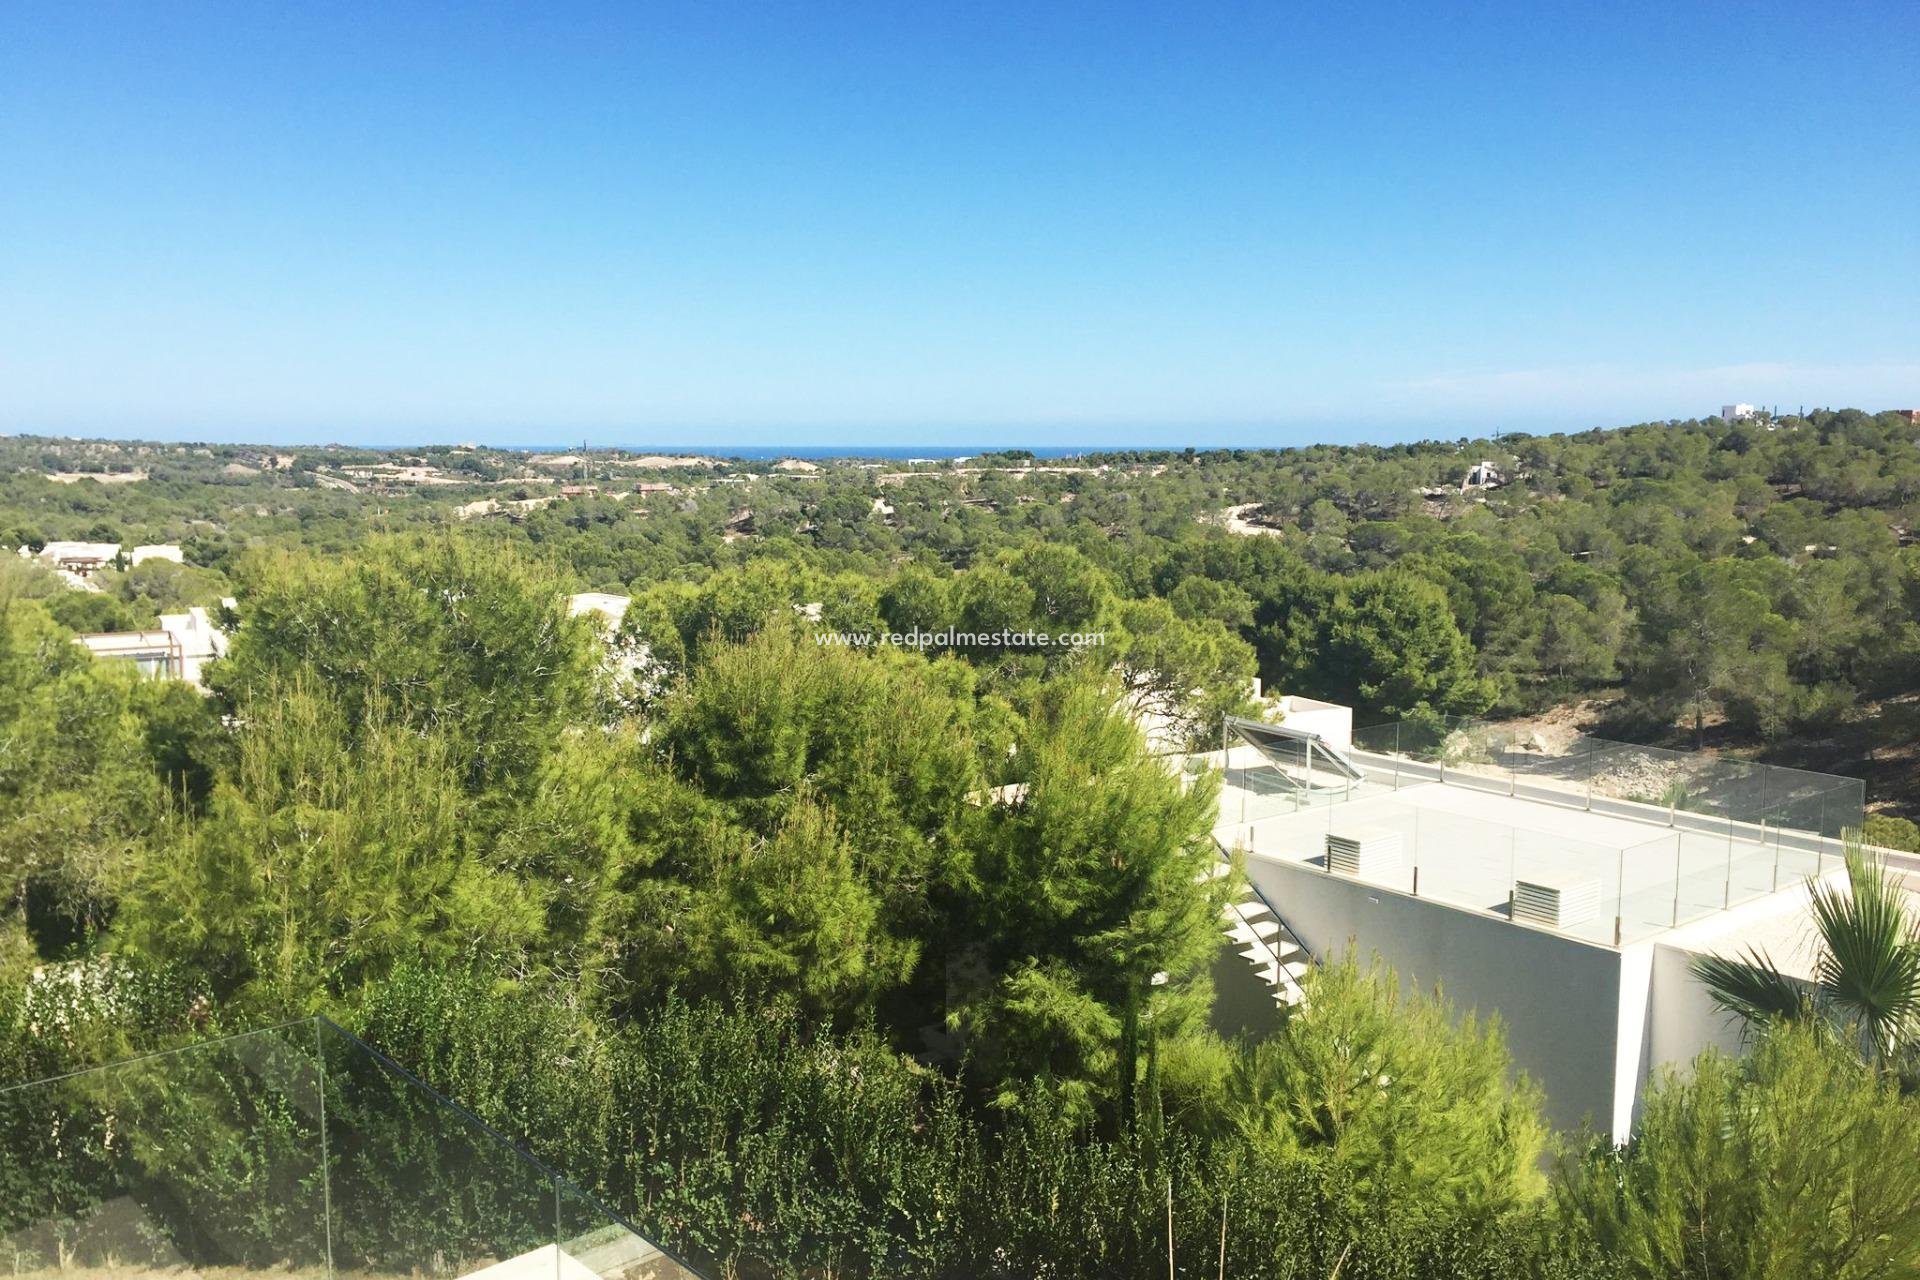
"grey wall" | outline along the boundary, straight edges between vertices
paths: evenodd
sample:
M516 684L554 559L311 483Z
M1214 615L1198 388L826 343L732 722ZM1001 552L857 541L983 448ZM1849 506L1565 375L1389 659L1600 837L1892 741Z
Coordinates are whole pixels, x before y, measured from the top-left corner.
M1623 1038L1621 1024L1646 1018L1646 976L1637 978L1638 991L1622 992L1622 958L1618 952L1373 886L1298 864L1249 856L1247 874L1316 958L1337 957L1352 941L1363 958L1375 951L1407 982L1429 988L1437 981L1458 1010L1500 1015L1516 1066L1545 1088L1547 1118L1558 1127L1571 1130L1590 1117L1597 1128L1623 1138L1632 1115L1619 1113L1621 1100L1632 1098L1645 1048L1635 1027ZM1621 1056L1629 1058L1622 1081Z
M1212 968L1215 998L1210 1017L1210 1027L1227 1040L1242 1035L1263 1038L1278 1030L1285 1020L1274 998L1273 989L1258 976L1252 964L1238 953L1237 945L1227 940L1217 953Z

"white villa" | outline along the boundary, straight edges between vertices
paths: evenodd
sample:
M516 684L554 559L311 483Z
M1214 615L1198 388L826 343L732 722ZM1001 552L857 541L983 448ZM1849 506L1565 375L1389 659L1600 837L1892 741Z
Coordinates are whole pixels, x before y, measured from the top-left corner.
M1300 999L1297 979L1312 958L1335 957L1351 945L1386 960L1408 983L1439 984L1457 1008L1501 1017L1516 1064L1546 1089L1548 1118L1563 1128L1588 1120L1619 1141L1627 1137L1650 1075L1663 1064L1687 1062L1708 1045L1737 1049L1740 1034L1689 973L1691 959L1702 953L1736 954L1758 944L1789 972L1811 973L1808 877L1842 878L1842 836L1862 822L1864 786L1856 779L1586 739L1559 755L1512 741L1483 723L1392 724L1355 732L1348 708L1294 698L1281 725L1229 718L1220 749L1188 760L1226 770L1215 836L1224 853L1243 853L1251 892L1229 911L1228 933L1282 1004Z
M133 661L143 673L160 678L179 679L203 689L205 665L227 653L229 638L210 617L207 608L195 606L182 613L160 615L158 629L135 632L90 633L76 636L74 640L97 658Z
M84 585L94 572L125 562L128 566L136 566L150 560L165 560L178 564L184 564L184 552L178 544L144 544L125 549L118 543L74 541L55 541L44 544L36 554L30 547L20 547L17 552L22 558L37 559L65 576L77 585Z
M55 541L46 543L37 554L38 558L50 567L85 579L102 568L112 566L121 554L119 543L101 543L74 541ZM29 548L21 547L20 554L24 557L36 555Z

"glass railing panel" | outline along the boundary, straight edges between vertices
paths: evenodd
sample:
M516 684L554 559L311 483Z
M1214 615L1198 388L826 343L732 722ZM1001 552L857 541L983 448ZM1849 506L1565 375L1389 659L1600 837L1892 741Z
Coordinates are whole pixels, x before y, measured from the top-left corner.
M1316 806L1287 814L1271 821L1250 822L1227 829L1232 835L1229 845L1236 843L1253 856L1316 864L1323 860L1326 831L1342 809L1335 806Z
M1826 839L1825 852L1838 857L1847 838L1857 838L1865 817L1864 782L1858 779L1840 779L1837 783L1824 787L1792 807L1795 826L1799 829L1817 832Z
M1403 806L1404 819L1392 825L1402 833L1417 872L1417 895L1468 909L1484 911L1504 911L1507 905L1511 866L1512 828L1443 810Z
M559 1251L559 1280L698 1280L696 1273L608 1212L590 1196L562 1181L558 1193Z
M336 1269L371 1277L482 1277L486 1280L551 1280L558 1274L556 1185L552 1176L479 1121L329 1024L322 1022L320 1037L326 1088L333 1252Z
M1768 840L1772 847L1777 865L1777 881L1780 888L1796 884L1818 874L1844 851L1844 843L1837 831L1832 835L1823 834L1821 827L1830 792L1821 792L1785 799L1768 817Z
M1618 802L1609 810L1645 819L1653 815L1647 811L1671 812L1688 787L1684 771L1672 752L1632 744L1619 744L1595 755L1589 771L1589 793L1594 809L1599 810L1601 801Z
M0 1258L16 1277L110 1274L119 1280L148 1276L323 1277L328 1274L320 1073L311 1021L131 1060L57 1079L0 1089Z
M1677 780L1670 806L1676 815L1687 814L1702 815L1736 823L1762 812L1766 808L1764 767L1736 759L1718 758L1691 753L1666 752Z
M1728 823L1702 819L1700 826L1675 828L1676 858L1673 924L1684 924L1721 910L1729 904L1735 846Z
M1512 744L1506 759L1514 780L1513 795L1569 807L1585 808L1589 765L1598 752L1594 739L1577 739L1556 750L1544 742L1532 741Z
M1582 807L1606 811L1609 800L1623 801L1647 789L1647 779L1635 775L1638 768L1634 754L1637 749L1627 745L1596 739L1584 739L1577 749L1560 758L1562 763L1552 776L1556 784L1578 797Z
M1361 753L1392 759L1401 756L1399 741L1400 727L1398 721L1356 728L1351 735L1351 751Z
M1304 777L1305 744L1279 739L1256 744L1236 735L1230 736L1225 754L1226 770L1219 810L1222 819L1246 824L1299 809L1305 784Z
M1506 789L1513 795L1564 805L1578 805L1645 821L1690 815L1751 823L1775 812L1785 799L1805 799L1791 822L1834 839L1860 823L1864 809L1864 784L1855 778L1584 736L1562 743L1515 734L1493 725L1462 717L1428 717L1373 725L1354 731L1353 751L1377 757L1366 766L1386 769L1389 785L1436 779L1443 770L1450 784L1490 791Z
M1864 782L1858 779L1773 767L1770 772L1768 813L1782 826L1816 833L1830 840L1829 852L1837 852L1837 843L1860 826L1864 817Z
M1511 776L1505 760L1509 734L1492 726L1473 722L1451 723L1439 757L1451 782L1505 794L1510 788Z
M1793 868L1790 848L1783 841L1784 832L1775 813L1769 813L1731 827L1728 872L1728 905L1732 906L1764 896L1777 888L1796 883L1805 876ZM1809 844L1808 852L1817 856L1818 841L1816 836ZM1783 855L1787 855L1790 864L1783 866Z
M1671 928L1673 923L1680 861L1677 833L1665 833L1622 848L1617 852L1619 893L1617 907L1618 939L1621 944L1631 944Z

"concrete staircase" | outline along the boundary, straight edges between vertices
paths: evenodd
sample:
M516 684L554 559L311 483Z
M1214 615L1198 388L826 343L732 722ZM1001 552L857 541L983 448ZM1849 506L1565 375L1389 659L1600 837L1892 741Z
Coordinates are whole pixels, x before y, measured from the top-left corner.
M1300 982L1312 959L1302 943L1251 886L1244 886L1239 895L1223 906L1222 929L1240 957L1248 961L1263 984L1271 990L1276 1004L1283 1007L1298 1007L1306 997ZM1220 879L1231 873L1231 866L1223 860L1210 869L1209 878Z

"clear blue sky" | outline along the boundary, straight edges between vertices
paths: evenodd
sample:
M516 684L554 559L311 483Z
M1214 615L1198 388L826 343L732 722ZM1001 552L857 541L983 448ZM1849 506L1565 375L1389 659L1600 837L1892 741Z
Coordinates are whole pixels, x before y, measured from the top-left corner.
M0 6L0 430L212 439L658 443L1271 443L1566 428L1705 413L1723 402L1920 405L1920 4L1859 2L1412 5L1040 3L231 4L8 0Z

